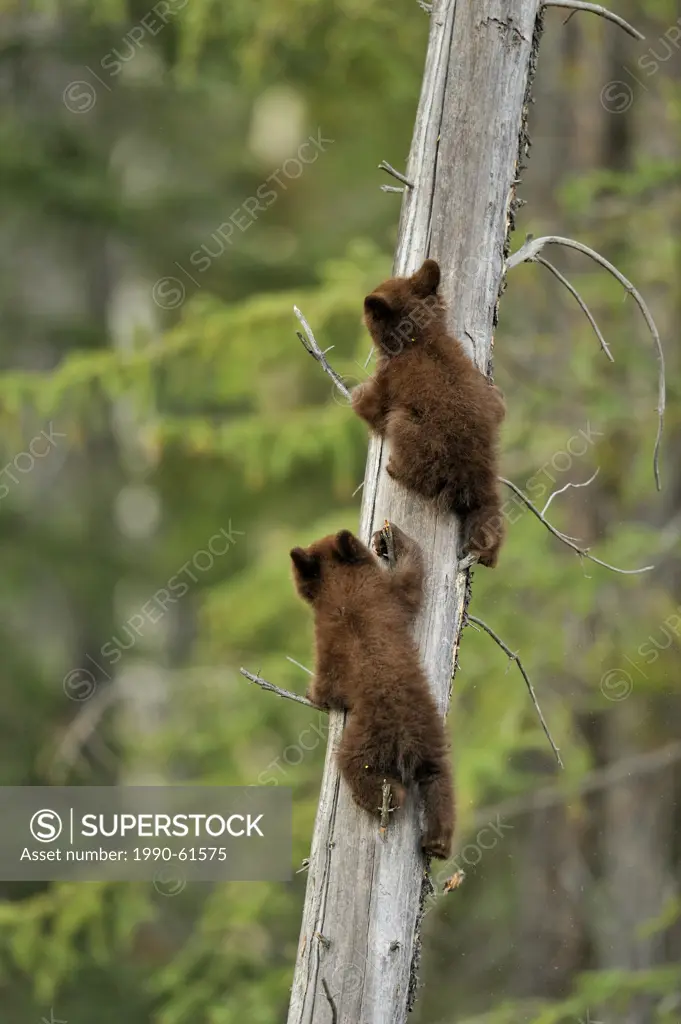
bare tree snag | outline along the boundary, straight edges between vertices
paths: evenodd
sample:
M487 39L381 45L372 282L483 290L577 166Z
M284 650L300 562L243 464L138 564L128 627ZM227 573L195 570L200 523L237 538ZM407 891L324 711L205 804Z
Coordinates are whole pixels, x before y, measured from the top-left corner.
M442 290L449 303L449 324L485 373L490 369L496 312L515 209L519 166L527 150L526 109L539 38L540 0L477 0L473 3L439 0L433 9L423 85L409 159L394 269L397 274L412 273L426 256L438 258L442 269ZM356 807L336 768L335 752L343 727L343 715L330 714L329 743L310 858L305 906L287 1024L325 1024L337 1012L339 1021L355 1024L401 1024L416 997L422 905L430 884L419 844L418 808L409 805L389 821L384 842L375 821ZM433 508L397 486L383 470L388 453L384 444L375 438L370 442L363 492L360 536L366 541L389 518L419 540L429 567L426 603L417 630L422 658L442 714L447 713L452 679L469 595L469 572L457 570L457 525L453 517L439 518ZM316 941L315 934L325 935L328 945Z

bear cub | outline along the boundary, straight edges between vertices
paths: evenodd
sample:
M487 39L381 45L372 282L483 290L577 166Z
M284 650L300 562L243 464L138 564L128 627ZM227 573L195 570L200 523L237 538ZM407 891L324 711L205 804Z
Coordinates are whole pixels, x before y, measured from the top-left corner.
M412 634L412 626L423 599L424 565L419 545L391 523L394 568L385 567L386 540L384 531L378 531L372 539L373 552L348 530L320 539L306 549L297 546L290 553L295 584L300 596L312 605L315 619L315 672L307 696L319 707L349 711L338 754L340 768L357 804L375 816L381 813L383 780L390 784L392 808L402 806L408 786L417 785L422 799L425 822L422 844L424 853L445 859L450 856L454 826L454 803L447 740L443 721L430 691Z
M366 421L372 430L390 442L390 457L386 470L393 478L425 498L437 501L441 509L456 513L462 525L462 549L490 568L496 564L504 533L497 473L499 427L506 411L502 393L475 367L461 344L447 329L444 303L439 294L440 270L436 261L428 258L412 277L389 279L377 287L364 301L364 321L378 350L376 376L353 389L351 402L356 413Z

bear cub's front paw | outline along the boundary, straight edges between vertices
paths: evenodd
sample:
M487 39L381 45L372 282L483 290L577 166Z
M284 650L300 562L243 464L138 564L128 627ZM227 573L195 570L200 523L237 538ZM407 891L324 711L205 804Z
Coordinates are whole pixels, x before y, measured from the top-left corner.
M402 530L393 523L386 520L384 527L373 534L371 542L371 547L381 560L389 562L391 549L396 563L410 550L414 543Z

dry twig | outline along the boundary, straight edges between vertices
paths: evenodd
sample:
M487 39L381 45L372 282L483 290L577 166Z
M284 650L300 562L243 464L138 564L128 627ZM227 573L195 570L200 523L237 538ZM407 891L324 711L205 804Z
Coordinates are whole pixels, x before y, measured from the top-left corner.
M253 674L241 666L240 672L243 676L263 689L275 693L281 697L286 698L317 710L326 710L318 707L306 698L292 692L280 688L268 682L257 674Z
M296 332L299 339L306 350L320 365L324 371L332 380L337 388L344 396L348 400L350 400L350 391L345 385L341 377L330 365L326 359L326 353L331 350L330 348L325 351L321 350L306 319L298 307L294 305L293 309L296 316L304 329L306 338L300 332Z
M569 482L559 489L558 489L551 494L542 510L542 515L544 515L551 504L554 498L571 488L580 488L588 486L595 479L599 472L599 468L597 468L590 478L584 482L578 483ZM563 537L568 535L562 534ZM569 539L574 540L574 538L570 538Z
M383 159L377 168L385 171L408 187L413 188L414 186L405 175L398 171ZM399 190L403 192L403 189Z
M545 266L568 290L573 295L588 319L600 343L601 347L611 362L615 361L608 346L595 320L586 304L578 292L565 276L555 267L543 257L537 256L535 261Z
M529 235L522 247L509 257L506 266L507 271L523 262L537 262L537 257L546 244L556 244L575 249L589 256L611 274L635 300L643 316L652 336L658 360L658 401L657 406L658 426L653 455L653 467L657 489L661 490L659 468L659 455L663 426L665 405L666 385L664 355L658 330L649 309L641 295L631 282L612 264L599 253L587 246L572 239L558 236L547 236L536 239Z
M645 36L622 18L602 6L588 2L581 2L581 0L544 0L542 7L559 7L572 9L573 13L577 11L587 11L598 15L618 25L634 38L640 40L644 40Z
M585 558L614 572L627 575L634 575L653 570L654 566L650 565L637 569L628 570L619 568L603 561L590 554L588 548L581 548L569 537L555 528L545 517L542 512L538 509L517 485L505 478L499 477L500 481L510 488L523 502L526 506L552 534L573 550L581 558Z
M511 661L515 662L525 682L544 731L547 737L560 767L564 767L559 751L552 737L539 705L534 689L517 653L512 652L500 637L482 620L467 613L466 621L477 625L490 635Z

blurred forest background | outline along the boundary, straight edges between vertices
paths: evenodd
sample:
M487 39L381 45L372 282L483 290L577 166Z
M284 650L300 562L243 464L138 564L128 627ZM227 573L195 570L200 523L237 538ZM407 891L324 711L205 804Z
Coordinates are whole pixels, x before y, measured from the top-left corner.
M401 197L380 192L379 160L404 168L420 86L429 18L414 0L169 0L154 7L122 0L3 3L0 17L1 374L0 378L2 601L0 784L11 785L175 781L292 786L296 867L309 851L325 745L325 717L257 690L238 674L240 664L302 694L311 657L311 621L290 583L288 550L332 529L357 525L367 434L296 340L295 301L350 384L363 379L370 340L360 322L363 295L390 272ZM465 868L465 884L428 907L416 1024L678 1023L681 1019L681 714L679 676L681 621L681 402L679 393L681 237L681 3L677 0L612 0L647 36L642 44L593 15L548 10L531 113L532 150L513 247L528 233L569 235L597 248L635 282L650 304L667 349L669 406L662 458L663 494L655 493L651 461L656 418L656 365L649 334L634 303L608 274L574 251L547 252L587 299L615 355L610 365L576 303L543 266L523 264L510 273L495 342L496 379L508 398L502 470L542 506L554 489L598 475L589 487L562 493L550 506L554 522L609 561L628 568L655 563L655 572L625 577L577 559L528 513L513 512L499 569L476 571L471 612L485 619L525 661L566 764L559 777L519 675L487 636L467 628L449 717L460 806L459 854L438 875ZM56 1019L76 1024L277 1024L285 1019L306 883L302 872L289 884L190 885L172 898L141 884L0 884L0 1017L11 1024Z

